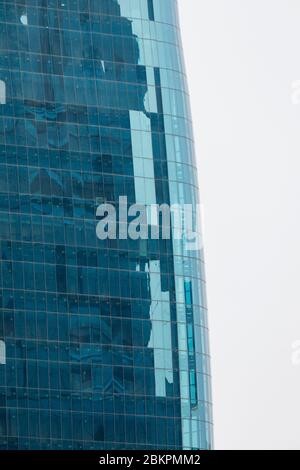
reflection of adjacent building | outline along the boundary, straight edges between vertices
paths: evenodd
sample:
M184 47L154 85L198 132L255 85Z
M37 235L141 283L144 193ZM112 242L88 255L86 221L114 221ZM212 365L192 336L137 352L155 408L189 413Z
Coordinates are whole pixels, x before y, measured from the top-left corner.
M113 203L126 194L129 203L166 204L197 202L197 187L188 109L178 38L175 2L171 0L131 2L120 0L80 2L81 12L67 0L54 8L43 2L37 7L25 0L5 3L0 12L0 74L0 101L2 121L0 132L0 220L1 291L0 334L6 341L6 364L0 366L0 448L36 449L179 448L210 448L212 444L211 405L205 291L202 257L187 252L182 241L98 240L95 234L97 201Z

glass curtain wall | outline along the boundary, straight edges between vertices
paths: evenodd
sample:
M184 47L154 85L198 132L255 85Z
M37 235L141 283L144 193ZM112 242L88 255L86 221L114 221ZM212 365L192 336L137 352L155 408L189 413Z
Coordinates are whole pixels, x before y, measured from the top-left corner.
M199 200L191 121L175 0L0 0L0 334L2 357L0 364L0 449L208 449L212 447L212 422L209 356L203 251L188 251L185 240L100 239L96 237L97 207L103 203L117 204L120 196L126 196L129 204L197 204Z

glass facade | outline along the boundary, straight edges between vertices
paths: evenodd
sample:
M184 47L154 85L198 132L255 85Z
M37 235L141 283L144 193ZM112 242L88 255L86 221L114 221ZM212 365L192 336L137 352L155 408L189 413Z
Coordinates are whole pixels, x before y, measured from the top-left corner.
M129 204L198 204L198 192L191 122L175 0L0 0L0 334L2 357L0 361L0 449L208 449L212 447L212 419L203 251L187 251L184 240L99 240L96 235L97 207L103 202L117 203L119 196L127 196Z

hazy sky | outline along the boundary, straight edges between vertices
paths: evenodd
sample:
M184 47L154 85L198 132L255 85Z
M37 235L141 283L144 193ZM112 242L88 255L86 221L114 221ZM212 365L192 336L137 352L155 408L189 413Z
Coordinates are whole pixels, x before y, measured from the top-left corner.
M300 95L300 15L300 0L178 0L190 90L199 165L199 175L203 205L205 245L210 319L215 431L215 448L220 449L300 449L300 373L299 354L292 362L293 343L300 340Z

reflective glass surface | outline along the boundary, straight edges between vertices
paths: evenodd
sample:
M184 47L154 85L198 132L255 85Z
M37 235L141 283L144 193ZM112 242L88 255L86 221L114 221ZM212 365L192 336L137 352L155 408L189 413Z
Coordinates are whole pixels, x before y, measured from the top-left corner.
M103 202L117 203L119 196L127 195L128 203L152 204L199 203L192 130L175 0L0 0L0 338L6 361L0 361L0 449L208 449L212 447L212 422L207 315L203 253L186 251L184 240L99 240L96 235L96 207Z

